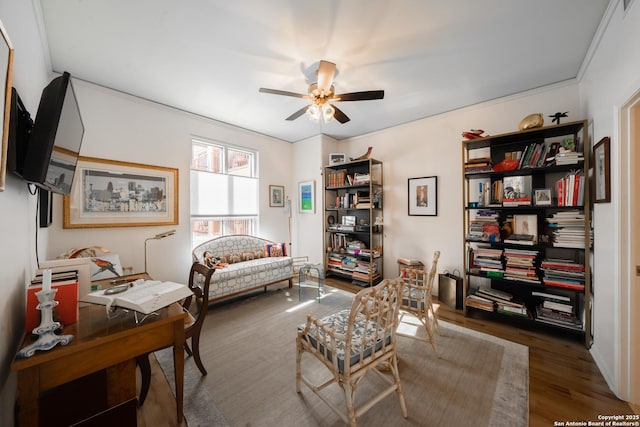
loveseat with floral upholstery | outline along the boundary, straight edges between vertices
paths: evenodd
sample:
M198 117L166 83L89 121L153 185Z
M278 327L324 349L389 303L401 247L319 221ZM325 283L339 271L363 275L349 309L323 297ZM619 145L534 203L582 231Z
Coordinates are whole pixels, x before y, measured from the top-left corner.
M246 235L231 235L218 237L200 244L193 249L192 254L193 259L217 270L211 277L209 292L209 303L260 288L286 281L291 289L293 282L293 259L287 255L285 244L273 242L262 238Z

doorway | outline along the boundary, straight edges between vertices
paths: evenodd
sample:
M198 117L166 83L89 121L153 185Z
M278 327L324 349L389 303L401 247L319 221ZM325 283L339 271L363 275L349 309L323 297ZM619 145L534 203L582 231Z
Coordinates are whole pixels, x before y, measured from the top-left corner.
M621 269L620 304L621 309L619 314L620 334L619 378L620 390L620 397L631 403L637 409L640 405L640 367L636 361L640 351L640 311L636 308L640 306L640 222L637 218L640 207L640 92L639 90L622 107L620 113L620 193L620 208L621 229L630 231L620 236Z

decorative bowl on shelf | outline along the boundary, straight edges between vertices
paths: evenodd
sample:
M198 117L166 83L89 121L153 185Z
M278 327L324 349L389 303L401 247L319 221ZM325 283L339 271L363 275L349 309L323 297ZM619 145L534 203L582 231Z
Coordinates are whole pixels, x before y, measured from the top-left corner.
M506 159L493 166L494 171L500 172L501 171L509 171L517 169L519 165L519 161L518 160L510 159Z

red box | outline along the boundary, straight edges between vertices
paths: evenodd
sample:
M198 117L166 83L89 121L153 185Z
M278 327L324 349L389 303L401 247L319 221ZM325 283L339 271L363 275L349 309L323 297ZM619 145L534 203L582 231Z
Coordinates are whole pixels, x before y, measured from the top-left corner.
M58 290L54 298L59 304L54 309L54 320L61 322L63 326L75 323L78 319L78 289L79 287L77 279L66 279L68 280L53 281L51 287ZM36 308L39 302L35 294L42 289L42 283L30 285L27 290L27 301L25 325L25 331L29 333L40 324L40 311Z

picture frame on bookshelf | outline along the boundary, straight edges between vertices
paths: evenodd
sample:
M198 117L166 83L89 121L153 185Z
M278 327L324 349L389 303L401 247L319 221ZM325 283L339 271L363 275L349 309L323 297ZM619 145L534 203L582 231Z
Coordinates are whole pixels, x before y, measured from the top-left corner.
M503 195L502 202L503 206L522 206L531 205L532 199L532 177L529 175L515 175L513 176L505 176L503 179Z
M509 237L512 239L516 236L533 236L533 243L537 242L537 215L533 214L518 214L513 216L514 226L514 233Z
M611 201L610 178L610 137L604 137L593 147L594 169L594 203L608 203Z
M298 198L299 202L298 204L300 213L315 213L315 181L311 180L312 181L304 181L299 183L298 188Z
M334 165L344 163L346 162L346 154L342 153L330 153L329 156L329 165Z
M552 196L551 189L546 188L544 189L536 189L534 192L534 204L537 206L552 206Z
M428 177L412 178L408 179L408 216L437 216L437 175Z
M269 185L269 207L284 207L285 204L284 199L284 186L276 185Z

